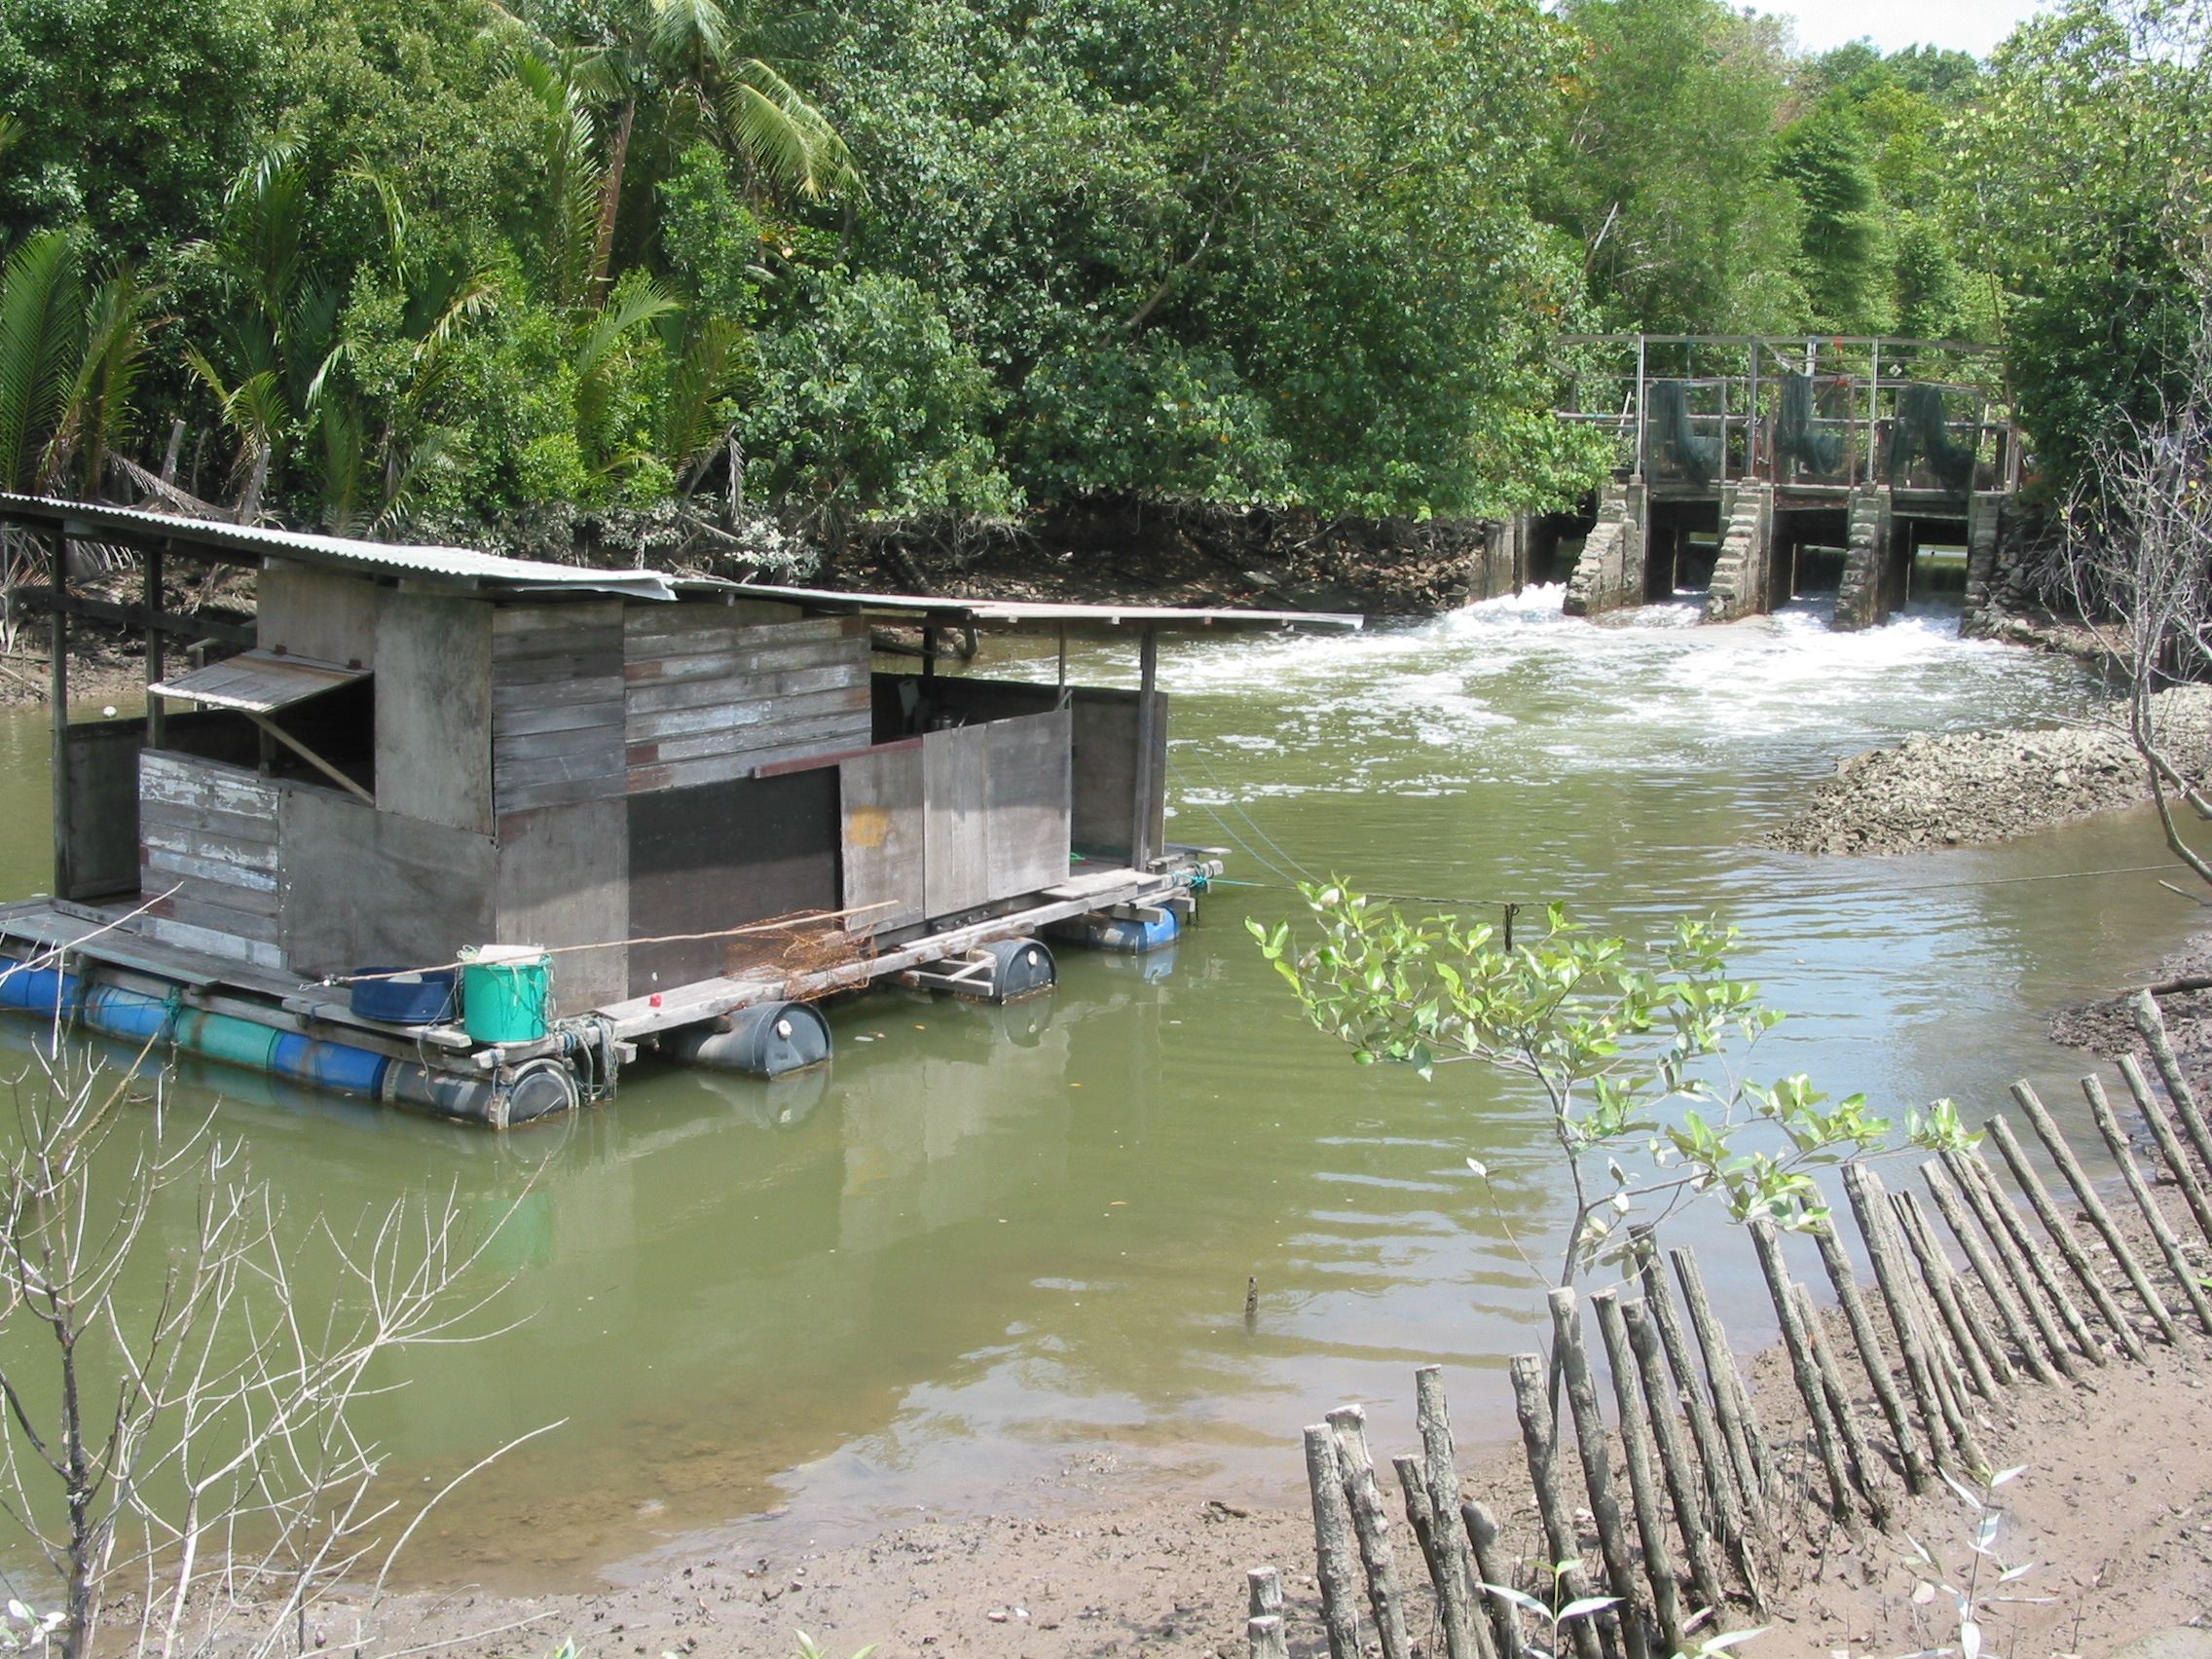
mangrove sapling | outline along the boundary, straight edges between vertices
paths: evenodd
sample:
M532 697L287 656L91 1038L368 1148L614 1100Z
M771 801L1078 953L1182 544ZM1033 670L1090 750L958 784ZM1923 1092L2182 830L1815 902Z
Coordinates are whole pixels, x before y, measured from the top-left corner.
M1913 1555L1907 1563L1921 1574L1912 1597L1916 1605L1929 1605L1939 1595L1951 1597L1957 1619L1957 1647L1936 1647L1910 1656L1906 1659L1944 1659L1955 1653L1962 1659L2002 1659L1982 1647L1982 1626L1990 1605L2017 1601L2046 1602L2051 1599L1984 1595L1980 1582L1986 1571L1995 1574L1991 1592L2017 1581L2033 1570L2037 1564L2008 1565L1995 1550L2005 1512L1988 1501L1998 1488L2026 1472L2025 1464L1991 1473L1980 1494L1947 1473L1942 1477L1972 1517L1973 1532L1969 1545L1971 1556L1957 1584L1947 1581L1941 1565L1917 1539L1905 1535Z
M797 1644L793 1659L830 1659L828 1651L820 1647L808 1634L802 1631L795 1631ZM868 1659L876 1650L877 1644L871 1643L853 1653L852 1659Z
M1570 1183L1574 1207L1557 1283L1570 1287L1585 1268L1632 1250L1625 1220L1644 1204L1660 1219L1698 1195L1716 1191L1737 1221L1766 1217L1790 1230L1824 1225L1827 1211L1810 1170L1882 1145L1891 1127L1856 1094L1832 1103L1799 1074L1763 1087L1739 1074L1760 1038L1783 1019L1752 984L1729 978L1725 960L1738 941L1736 930L1686 916L1650 946L1586 933L1554 904L1542 936L1504 948L1489 927L1445 914L1418 920L1339 885L1300 884L1321 936L1309 943L1287 925L1247 924L1316 1027L1349 1044L1358 1062L1408 1062L1428 1078L1439 1066L1477 1060L1536 1085ZM1755 1125L1780 1134L1781 1150L1749 1149L1741 1137ZM1632 1178L1620 1159L1646 1158L1653 1172Z
M1586 1620L1615 1604L1619 1598L1587 1596L1567 1600L1562 1590L1569 1578L1577 1576L1583 1568L1580 1560L1569 1560L1546 1565L1553 1579L1553 1594L1549 1602L1505 1585L1485 1582L1479 1587L1490 1594L1543 1620L1551 1636L1545 1645L1523 1641L1525 1651L1541 1659L1560 1659L1559 1641L1560 1628L1579 1620Z
M490 1296L461 1289L483 1245L468 1246L459 1198L398 1201L345 1235L322 1219L293 1228L276 1194L247 1170L240 1147L171 1110L159 1078L148 1085L57 1044L15 1083L13 1129L0 1155L0 1510L43 1549L62 1591L53 1641L65 1659L86 1659L112 1591L128 1584L138 1602L135 1651L174 1659L221 1648L243 1659L306 1650L310 1616L345 1576L380 1563L382 1576L445 1487L407 1522L375 1493L383 1456L350 1420L380 1358L417 1346L461 1342ZM357 1628L350 1644L365 1659L377 1646ZM130 1286L158 1274L150 1299Z

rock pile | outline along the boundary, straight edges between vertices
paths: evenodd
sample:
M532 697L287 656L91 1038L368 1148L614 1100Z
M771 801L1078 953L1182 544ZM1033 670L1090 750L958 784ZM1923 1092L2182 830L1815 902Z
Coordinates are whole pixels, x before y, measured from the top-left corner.
M1757 844L1805 853L1886 854L2003 839L2099 811L2135 804L2151 794L2144 765L2113 714L2095 728L1911 735L1900 748L1868 750L1840 760L1834 778L1818 785L1802 812L1757 837ZM2212 777L2212 688L2190 686L2159 694L2156 719L2170 760L2194 782Z

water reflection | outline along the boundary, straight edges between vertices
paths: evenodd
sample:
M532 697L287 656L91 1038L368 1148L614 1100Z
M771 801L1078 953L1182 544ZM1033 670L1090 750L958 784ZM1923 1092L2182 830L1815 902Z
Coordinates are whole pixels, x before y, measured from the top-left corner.
M1050 1500L1072 1462L1208 1475L1210 1492L1280 1493L1297 1479L1296 1429L1344 1397L1374 1401L1385 1441L1410 1433L1410 1366L1444 1361L1466 1435L1504 1430L1496 1371L1541 1325L1537 1269L1553 1259L1565 1211L1540 1112L1524 1089L1469 1067L1438 1076L1356 1066L1304 1021L1242 930L1296 911L1295 877L1347 871L1371 888L1483 903L1566 897L1594 923L1635 934L1682 909L1714 910L1747 931L1742 968L1794 1014L1759 1063L1901 1109L1945 1092L1987 1111L2012 1077L2077 1069L2040 1037L2044 1009L2147 967L2194 920L2146 875L2043 882L2029 877L2161 862L2155 829L2126 813L2008 845L1895 860L1805 860L1746 845L1840 756L1914 729L2044 719L2079 709L2088 686L2071 663L1961 641L1932 612L1864 635L1828 635L1811 611L1712 630L1664 606L1594 629L1561 619L1555 591L1349 640L1200 642L1162 650L1176 731L1173 835L1231 848L1232 877L1174 953L1134 961L1065 951L1057 995L1001 1010L889 992L836 1008L833 1067L773 1082L639 1066L613 1107L495 1137L196 1066L180 1078L185 1099L210 1100L297 1214L362 1215L405 1193L458 1194L503 1292L490 1341L416 1355L403 1387L365 1408L403 1486L446 1479L513 1436L566 1419L449 1498L415 1567L431 1578L542 1586L688 1533L788 1528L819 1539L914 1510ZM0 719L0 787L14 805L0 874L15 894L43 886L43 735L35 713ZM1748 1251L1711 1248L1706 1271L1724 1308L1759 1307ZM1078 681L1128 684L1134 649L1075 652ZM1055 664L989 644L976 672L1050 680ZM1259 1280L1260 1318L1241 1318L1246 1279Z

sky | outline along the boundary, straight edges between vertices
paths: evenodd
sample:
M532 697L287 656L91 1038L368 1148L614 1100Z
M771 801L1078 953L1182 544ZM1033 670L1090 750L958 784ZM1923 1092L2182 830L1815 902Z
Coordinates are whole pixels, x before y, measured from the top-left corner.
M1808 51L1822 52L1867 35L1887 54L1917 43L1985 55L2019 22L2039 9L2031 0L1769 0L1760 9L1794 17L1799 43Z

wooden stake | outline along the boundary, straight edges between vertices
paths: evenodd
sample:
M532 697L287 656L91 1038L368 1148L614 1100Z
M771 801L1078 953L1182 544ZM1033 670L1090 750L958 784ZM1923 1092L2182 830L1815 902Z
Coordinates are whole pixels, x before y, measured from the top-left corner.
M1553 1563L1580 1562L1580 1542L1563 1492L1554 1450L1556 1441L1554 1421L1545 1387L1545 1368L1541 1357L1531 1353L1512 1356L1509 1369L1525 1449L1547 1546ZM1578 1659L1599 1659L1601 1651L1596 1619L1573 1620L1571 1628ZM1571 1601L1586 1598L1593 1593L1587 1573L1577 1565L1567 1568L1560 1585ZM1503 1585L1510 1580L1492 1579Z
M2028 1226L2017 1205L2007 1195L1989 1163L1976 1152L1957 1154L1959 1164L1983 1193L1989 1207L2023 1260L2046 1307L2055 1312L2075 1347L2101 1368L2107 1361L2104 1348L2068 1289L2064 1277Z
M1685 1410L1722 1538L1732 1551L1745 1547L1745 1502L1756 1500L1756 1493L1745 1493L1726 1440L1714 1415L1704 1380L1700 1377L1649 1227L1632 1229L1638 1239L1644 1307L1667 1356L1674 1379L1672 1389L1646 1379L1646 1388L1657 1387L1678 1399Z
M1955 1349L1971 1375L1975 1392L1986 1400L1995 1401L2000 1385L2009 1385L2016 1376L1999 1344L1972 1304L1947 1256L1943 1254L1910 1192L1891 1196L1892 1213L1921 1267L1923 1280L1950 1336Z
M2102 1318L2129 1357L2143 1364L2149 1358L2137 1333L2090 1262L2077 1235L2063 1218L2028 1159L2005 1117L1996 1114L1985 1122L1985 1131L1997 1145L2017 1185L2027 1197L2045 1230L2059 1250L2076 1278L2088 1293Z
M1337 1439L1354 1533L1365 1569L1374 1623L1384 1659L1412 1659L1404 1618L1403 1596L1389 1536L1389 1524L1366 1440L1364 1408L1354 1404L1332 1411L1327 1418Z
M1678 1585L1667 1539L1662 1494L1656 1474L1648 1421L1642 1410L1636 1368L1619 1307L1617 1289L1609 1288L1592 1294L1611 1376L1623 1451L1645 1572L1665 1655L1679 1654L1684 1646Z
M2130 1000L2130 1013L2138 1032L2143 1036L2191 1142L2207 1170L2212 1170L2212 1137L2194 1092L2178 1061L2157 1001L2148 989L2138 990Z
M1400 1484L1408 1519L1427 1567L1445 1636L1447 1654L1453 1659L1490 1659L1489 1645L1480 1620L1472 1616L1450 1551L1458 1527L1440 1531L1436 1524L1435 1503L1418 1458L1405 1455L1392 1460Z
M1358 1600L1355 1586L1350 1514L1341 1460L1332 1427L1326 1423L1307 1426L1304 1434L1315 1530L1316 1574L1332 1659L1362 1659L1358 1631Z
M2033 1331L2014 1300L2009 1285L1992 1258L1938 1162L1931 1160L1919 1167L1935 1203L1964 1251L1987 1301L1994 1307L2022 1366L2036 1381L2048 1383L2058 1379L2044 1357Z
M1470 1499L1460 1504L1461 1528L1477 1566L1479 1583L1512 1588L1512 1561L1501 1551L1499 1526L1487 1506ZM1481 1592L1490 1619L1496 1651L1501 1659L1526 1659L1517 1610L1510 1600Z
M1255 1617L1282 1613L1284 1604L1279 1575L1272 1566L1248 1569L1248 1616Z
M1289 1651L1286 1643L1281 1616L1277 1613L1247 1617L1248 1659L1288 1659Z
M2182 1247L2137 1167L2131 1149L2113 1112L2100 1080L2092 1076L2080 1080L2098 1126L2169 1268L2203 1330L2212 1336L2212 1309Z
M1658 1338L1642 1302L1629 1302L1620 1309L1640 1394L1653 1432L1659 1461L1690 1565L1693 1584L1703 1606L1718 1610L1726 1595L1712 1548L1712 1537L1695 1464L1680 1432Z
M1832 1222L1816 1230L1815 1240L1825 1270L1843 1309L1864 1372L1899 1451L1908 1490L1916 1495L1927 1489L1931 1473L1917 1434L1899 1398L1881 1340L1867 1312L1856 1281L1855 1271L1837 1235ZM1935 1421L1929 1420L1930 1439L1935 1440Z
M2029 1084L2016 1082L2011 1090L2091 1223L2168 1345L2179 1341L2179 1326L2124 1235L2120 1231L2063 1134Z
M1675 1505L1675 1525L1690 1562L1690 1578L1707 1608L1717 1608L1728 1595L1713 1551L1714 1532L1706 1508L1708 1492L1675 1417L1675 1392L1668 1382L1668 1366L1645 1303L1621 1303L1621 1322L1628 1327L1628 1350L1633 1351L1654 1438L1659 1444L1659 1468L1666 1473L1666 1486ZM1738 1566L1752 1605L1765 1606L1765 1594L1758 1581L1758 1568L1743 1536L1743 1518L1737 1514L1737 1530L1721 1533L1723 1544L1739 1557ZM1717 1487L1734 1503L1734 1483L1723 1475Z
M1622 1515L1613 1491L1606 1433L1583 1342L1575 1291L1560 1287L1548 1295L1556 1348L1575 1427L1578 1457L1605 1568L1608 1591L1619 1603L1610 1612L1617 1617L1621 1641L1628 1659L1646 1659L1649 1650L1638 1605L1634 1567Z
M1893 1517L1891 1491L1884 1465L1875 1457L1859 1420L1859 1412L1849 1393L1828 1331L1808 1284L1797 1282L1792 1285L1809 1348L1819 1372L1860 1489L1867 1500L1869 1511L1880 1530L1889 1530Z
M1780 1323L1796 1386L1807 1411L1830 1493L1830 1511L1837 1523L1856 1537L1859 1530L1851 1478L1845 1464L1842 1445L1821 1377L1795 1304L1787 1271L1781 1259L1774 1224L1762 1219L1750 1222L1750 1230Z
M1717 1417L1746 1498L1748 1514L1770 1540L1772 1529L1765 1498L1765 1474L1771 1467L1749 1390L1737 1369L1724 1328L1712 1311L1694 1252L1678 1246L1668 1250L1702 1352Z
M1456 1656L1463 1652L1485 1659L1494 1659L1483 1622L1476 1612L1481 1601L1473 1559L1458 1518L1457 1475L1441 1366L1417 1367L1417 1423L1422 1439L1424 1457L1423 1479L1438 1553L1449 1577L1460 1634L1456 1645L1453 1639L1454 1615L1446 1614L1447 1649Z
M1883 1186L1877 1174L1862 1162L1847 1162L1842 1171L1846 1194L1870 1257L1912 1391L1930 1434L1931 1448L1938 1468L1949 1460L1950 1448L1959 1446L1961 1424L1946 1407L1933 1360L1928 1350L1925 1328L1911 1281L1891 1230ZM1968 1456L1963 1446L1957 1455ZM1944 1435L1936 1432L1941 1423Z
M2167 1113L2160 1107L2133 1056L2125 1054L2118 1064L2165 1163L2181 1190L2203 1237L2212 1244L2212 1207L2194 1162L2184 1152Z
M2051 1303L2049 1291L2008 1220L2011 1207L1999 1196L1993 1197L1984 1178L1988 1172L1976 1157L1953 1149L1940 1155L2017 1290L2021 1302L2058 1370L2070 1380L2079 1379L2073 1353Z

